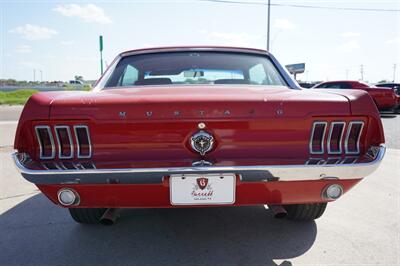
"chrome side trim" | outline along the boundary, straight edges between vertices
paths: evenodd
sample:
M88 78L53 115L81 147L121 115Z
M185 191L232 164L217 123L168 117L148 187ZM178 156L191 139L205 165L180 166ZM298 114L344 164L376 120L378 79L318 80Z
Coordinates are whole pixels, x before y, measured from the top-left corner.
M305 164L308 165L315 165L320 164L320 161L324 159L322 158L309 158L306 162Z
M19 154L15 152L12 156L17 168L25 179L36 184L56 184L73 183L86 184L141 183L162 183L164 176L169 176L173 174L196 174L219 173L234 173L242 176L242 182L250 182L255 176L259 179L266 180L289 181L314 180L319 180L328 178L345 179L360 179L370 174L376 170L383 158L385 153L385 146L381 145L375 159L369 162L362 163L342 164L292 165L265 165L243 166L217 166L154 168L135 168L113 169L52 170L34 170L27 168L25 164L19 160Z
M73 158L74 152L74 147L71 134L70 127L65 125L61 125L59 126L55 126L54 128L56 135L58 146L58 155L59 159L69 159ZM67 131L68 136L70 144L70 155L68 156L63 156L62 154L62 150L60 138L58 131L58 129L66 129Z
M91 158L92 154L92 147L90 134L88 126L84 125L75 125L74 127L74 131L76 140L77 148L77 158L82 159L84 159ZM86 134L88 139L89 150L89 154L87 155L81 155L80 153L80 149L81 143L80 145L78 135L76 130L80 128L84 128L86 130Z
M355 164L358 158L358 157L347 156L339 163L342 164Z
M364 122L362 121L351 121L348 126L346 135L345 144L345 153L348 154L359 154L360 152L360 141L364 126ZM356 142L356 144L357 150L353 152L348 150L348 141L351 130L353 125L361 125L361 126L358 138Z
M53 135L50 127L48 126L42 125L38 125L40 126L35 126L35 131L37 139L39 143L39 151L40 149L39 158L42 159L54 159L55 157L55 147ZM51 156L43 156L43 150L42 148L43 144L40 137L38 129L46 129L49 135L50 140L52 148Z
M342 152L342 145L343 137L345 129L346 123L344 122L333 122L330 124L330 128L327 142L327 146L328 154L341 154ZM338 141L339 150L337 151L332 151L331 146L331 139L333 130L336 125L343 125L343 127L341 132L340 137Z
M310 154L324 154L324 142L326 131L327 126L327 122L317 121L313 123L310 140L309 143L309 148ZM314 133L316 125L324 125L323 133L321 141L321 151L313 151L312 144L313 139L314 135Z
M339 164L341 161L341 157L328 157L325 163L325 164L332 165Z

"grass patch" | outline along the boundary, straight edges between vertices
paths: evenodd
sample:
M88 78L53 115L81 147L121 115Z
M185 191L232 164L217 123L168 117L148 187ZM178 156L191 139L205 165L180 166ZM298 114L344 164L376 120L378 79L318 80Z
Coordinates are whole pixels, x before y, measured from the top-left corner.
M23 90L19 90L8 92L4 92L0 91L0 105L24 105L31 95L39 91L31 89L25 89Z

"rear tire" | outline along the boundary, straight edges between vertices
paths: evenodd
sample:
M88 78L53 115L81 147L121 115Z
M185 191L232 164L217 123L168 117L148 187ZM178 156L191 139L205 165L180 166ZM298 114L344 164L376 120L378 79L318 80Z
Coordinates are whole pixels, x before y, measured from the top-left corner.
M326 208L327 204L328 203L316 203L312 204L301 204L285 205L284 207L287 212L287 218L291 220L306 221L311 221L317 219L322 216Z
M76 222L84 224L97 224L100 222L100 218L101 218L107 209L105 208L69 208L69 211L71 216Z

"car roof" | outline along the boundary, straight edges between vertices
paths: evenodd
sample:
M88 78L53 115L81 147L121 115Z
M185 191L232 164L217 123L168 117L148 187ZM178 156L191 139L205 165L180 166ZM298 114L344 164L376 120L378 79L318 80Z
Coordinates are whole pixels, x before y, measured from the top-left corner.
M137 49L125 51L118 55L122 57L130 55L139 54L155 53L166 52L171 52L192 51L206 51L229 52L240 52L257 54L265 55L269 53L265 50L253 48L238 47L220 46L168 46L166 47L161 47L147 48Z
M319 84L326 83L340 83L338 82L347 83L360 83L360 81L354 80L335 80L333 81L328 81L322 82Z

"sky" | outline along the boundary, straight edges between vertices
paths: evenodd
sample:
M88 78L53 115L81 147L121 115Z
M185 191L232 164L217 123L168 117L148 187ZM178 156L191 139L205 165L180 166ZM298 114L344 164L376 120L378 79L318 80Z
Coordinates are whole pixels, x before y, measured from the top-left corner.
M53 1L0 1L0 78L11 78L19 80L33 80L35 71L37 81L42 73L43 80L71 80L77 74L88 80L96 80L100 75L99 35L104 35L104 45L103 58L108 65L118 53L128 50L147 47L190 45L223 45L266 49L267 29L267 6L262 4L268 0L231 0L245 3L230 3L222 1L193 0L157 1L148 0L128 1L77 1L73 2ZM400 83L400 0L387 1L383 0L322 0L318 1L272 0L272 4L280 4L271 7L271 18L270 51L282 65L294 63L306 63L306 73L298 75L298 79L306 81L345 79L360 80L362 67L364 80L373 83L384 79L389 80L395 79ZM328 7L396 10L398 11L366 11L293 7L289 5L300 5Z

